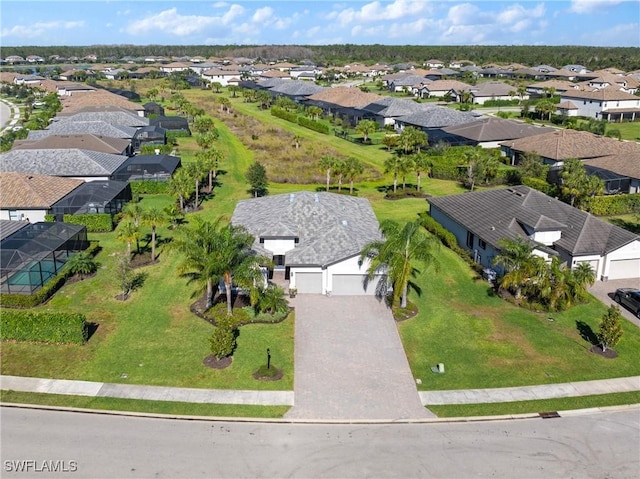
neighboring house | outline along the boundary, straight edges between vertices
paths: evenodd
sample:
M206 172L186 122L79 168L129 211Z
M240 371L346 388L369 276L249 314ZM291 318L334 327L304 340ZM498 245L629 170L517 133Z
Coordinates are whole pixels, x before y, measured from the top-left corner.
M511 85L498 81L494 82L486 82L480 83L474 86L470 86L465 88L452 90L451 93L456 99L460 103L463 92L467 91L471 93L472 103L481 105L490 100L525 100L530 97L526 94L521 97L517 94L517 89Z
M399 77L392 80L388 82L388 88L393 92L412 92L414 86L423 83L427 80L425 76L413 74L406 73Z
M274 96L285 96L297 102L303 101L314 94L324 91L327 88L306 81L298 80L276 79L271 79L260 82L260 85L269 88L269 92Z
M317 106L323 109L325 113L333 115L347 120L348 123L355 126L362 118L363 112L360 108L383 98L379 95L362 92L359 88L339 87L325 89L308 97L304 102L304 106Z
M231 219L232 224L245 227L255 238L254 249L259 253L272 257L276 268L275 274L283 274L291 289L295 288L300 293L348 295L374 295L381 276L376 276L370 281L366 279L369 260L360 261L360 254L364 246L371 241L381 239L378 222L367 199L324 192L298 192L239 201Z
M156 181L164 181L169 180L177 168L181 167L181 160L179 157L157 154L159 155L137 155L129 157L114 173L111 177L115 180L124 181L135 181L139 180Z
M568 91L583 90L584 88L577 84L567 80L552 79L527 85L526 90L529 95L537 97L541 97L551 93L556 95L560 95Z
M53 205L84 183L82 180L27 173L7 172L0 172L0 219L7 220L27 220L31 222L45 221L45 215L50 213Z
M148 102L143 105L144 107L144 113L145 117L156 116L165 116L165 109L159 104L155 102Z
M377 100L360 108L362 110L361 119L371 119L375 121L382 127L389 125L395 125L397 119L407 115L424 111L431 106L421 103L416 103L413 99L409 99L390 97L382 97Z
M98 90L96 88L86 84L77 83L69 82L57 82L57 92L58 96L69 97L80 94L90 93L93 94Z
M640 193L640 150L633 154L626 154L622 153L583 161L588 174L593 174L604 181L605 189L605 194L611 194L626 193L631 194L636 193Z
M60 149L54 150L46 149L44 150L13 150L0 155L0 171L10 171L81 179L87 181L109 180L113 174L126 160L126 156L110 154L78 149Z
M444 107L427 105L425 103L426 108L424 110L397 118L395 127L397 131L402 131L405 127L410 126L423 130L428 134L430 143L432 143L432 138L436 138L443 135L439 130L441 130L446 127L468 123L477 120L480 116L472 112L463 112Z
M165 64L160 66L160 71L167 73L180 72L191 69L191 63L185 62L171 62L173 63Z
M455 80L436 80L422 85L420 97L425 98L436 97L441 98L445 96L453 90L463 90L471 87L471 85Z
M63 109L61 114L70 114L79 111L103 111L108 106L112 106L119 107L126 110L135 112L139 117L144 117L144 108L141 103L136 103L120 95L112 93L106 90L96 90L89 94L66 96L61 98Z
M640 149L640 145L634 142L624 142L611 138L601 137L590 132L567 129L563 129L528 137L500 143L503 153L511 159L511 164L518 164L525 153L530 152L538 154L544 163L553 166L561 166L564 160L574 158L585 160L604 157L619 153L637 153Z
M571 102L577 109L574 115L589 117L611 121L622 121L627 120L634 121L640 118L640 97L625 92L612 87L594 91L566 91L561 94L561 102Z
M149 119L142 116L139 116L137 112L125 109L121 107L109 105L99 106L96 105L82 108L69 112L62 112L52 119L55 122L68 121L102 121L114 125L121 125L131 127L143 127L149 125Z
M523 122L492 117L488 117L460 125L446 127L441 130L443 134L442 137L431 133L430 140L433 143L444 142L454 146L468 145L486 148L498 148L501 141L523 138L544 133L555 131L553 128L534 126Z
M640 237L624 229L599 219L592 215L526 186L515 187L429 198L431 216L448 230L455 235L460 246L470 252L476 262L488 268L494 268L493 261L500 251L499 240L523 238L534 243L534 253L548 259L555 255L572 269L581 263L589 263L599 280L616 279L640 279Z
M28 133L27 139L32 140L38 140L51 135L68 135L89 134L111 138L127 139L128 140L132 139L138 128L121 125L116 125L101 121L60 121L58 122L53 122L44 130L33 130Z
M219 82L223 86L227 86L231 84L237 85L242 75L241 71L235 70L225 70L217 68L204 71L200 76L205 80L210 83Z
M40 85L46 78L38 75L32 74L26 75L16 75L14 79L14 83L19 85L36 86Z
M573 73L580 74L585 74L589 71L585 66L577 64L569 64L564 66L560 69L564 70L569 71Z
M429 59L431 60L427 60L424 64L425 66L431 69L435 69L442 68L446 65L445 64L442 60L436 59Z
M131 142L127 139L103 137L90 134L78 134L76 135L50 135L37 140L16 140L13 145L12 150L39 149L64 149L75 148L119 155L128 155L132 153L131 148Z

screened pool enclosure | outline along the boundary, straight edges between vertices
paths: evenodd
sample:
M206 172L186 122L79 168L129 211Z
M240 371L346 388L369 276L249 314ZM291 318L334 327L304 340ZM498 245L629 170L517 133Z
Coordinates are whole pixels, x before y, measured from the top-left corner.
M89 246L85 226L54 222L42 222L29 225L0 240L0 281L2 293L23 294L32 294L42 287L53 277L58 274L66 262L72 255L85 249Z

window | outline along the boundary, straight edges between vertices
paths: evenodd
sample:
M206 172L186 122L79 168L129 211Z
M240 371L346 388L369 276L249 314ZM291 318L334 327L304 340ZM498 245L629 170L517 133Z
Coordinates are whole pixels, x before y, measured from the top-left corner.
M487 246L485 241L481 239L479 239L479 246L481 249L486 250L486 246Z
M21 217L16 210L9 210L9 218L10 220L17 221L21 219Z
M262 236L259 240L259 243L264 244L265 240Z
M467 247L472 248L473 248L474 244L474 234L471 232L467 232L467 239L466 243Z

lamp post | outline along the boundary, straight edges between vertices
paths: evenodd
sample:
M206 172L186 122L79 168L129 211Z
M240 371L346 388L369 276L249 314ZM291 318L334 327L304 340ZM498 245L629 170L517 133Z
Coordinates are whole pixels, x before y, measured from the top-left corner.
M270 369L270 358L271 360L270 350L271 349L267 348L267 368Z

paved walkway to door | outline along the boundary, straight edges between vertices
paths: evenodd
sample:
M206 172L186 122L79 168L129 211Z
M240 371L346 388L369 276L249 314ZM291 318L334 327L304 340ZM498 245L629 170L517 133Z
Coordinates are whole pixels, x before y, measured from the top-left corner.
M327 296L306 294L297 296L292 302L296 309L295 340L295 370L294 383L295 401L294 406L284 417L293 419L383 419L388 420L435 417L423 407L391 312L374 298L366 296Z

